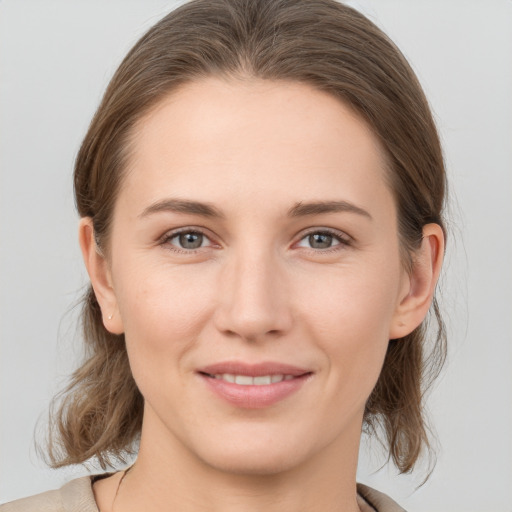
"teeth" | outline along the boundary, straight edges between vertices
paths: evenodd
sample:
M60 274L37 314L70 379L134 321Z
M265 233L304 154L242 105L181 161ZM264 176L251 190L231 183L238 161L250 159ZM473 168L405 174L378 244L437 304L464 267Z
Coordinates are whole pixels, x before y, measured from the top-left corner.
M292 380L294 377L291 375L271 375L259 376L253 377L244 375L224 374L220 374L213 376L217 379L221 379L227 382L231 383L235 383L239 385L269 385L273 383L277 383L286 380Z
M254 377L253 382L254 385L267 385L271 384L271 376L257 376L259 377Z
M235 383L241 385L252 385L253 383L253 378L250 376L240 375L236 375L235 378Z

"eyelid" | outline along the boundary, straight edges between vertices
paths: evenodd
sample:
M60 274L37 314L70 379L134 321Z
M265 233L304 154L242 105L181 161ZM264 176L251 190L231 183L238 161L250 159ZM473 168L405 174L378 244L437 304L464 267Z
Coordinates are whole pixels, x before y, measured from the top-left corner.
M205 248L219 246L212 241L212 237L208 235L206 231L202 228L194 226L187 226L168 231L158 239L159 245L168 245L170 250L178 253L187 254L193 254L200 251ZM333 228L321 227L312 227L303 232L298 240L294 245L296 245L312 234L327 234L333 236L339 243L331 247L324 249L317 249L304 247L303 249L316 253L325 253L338 250L351 245L355 241L352 237L346 233ZM202 246L195 249L184 249L169 243L169 241L182 233L195 233L200 234L210 242L207 246Z
M198 227L192 226L187 226L185 227L179 228L172 230L167 231L165 234L160 237L158 241L159 245L167 245L167 249L178 253L185 254L193 254L202 250L208 247L214 247L216 244L212 241L211 236L208 235L204 229ZM194 249L184 249L170 243L170 240L184 233L191 233L200 234L210 242L207 246L202 246L198 248Z
M319 249L304 247L304 249L317 253L326 253L326 252L339 250L345 247L353 245L354 240L351 236L344 232L340 231L336 229L323 227L314 227L316 228L311 228L302 233L297 243L299 243L312 234L327 234L333 236L339 243L331 247L324 249Z

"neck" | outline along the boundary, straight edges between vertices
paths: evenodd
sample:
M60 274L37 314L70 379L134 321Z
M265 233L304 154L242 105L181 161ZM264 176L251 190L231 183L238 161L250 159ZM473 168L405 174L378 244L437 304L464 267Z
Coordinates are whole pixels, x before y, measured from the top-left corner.
M225 512L254 512L264 510L268 512L337 511L354 512L359 510L356 500L356 484L355 479L360 431L360 425L355 425L345 438L337 440L324 447L304 462L279 471L261 470L250 472L230 471L225 468L215 467L196 456L166 430L145 424L142 431L139 453L136 463L124 480L116 502L116 510L124 511L141 510L195 512L202 510Z

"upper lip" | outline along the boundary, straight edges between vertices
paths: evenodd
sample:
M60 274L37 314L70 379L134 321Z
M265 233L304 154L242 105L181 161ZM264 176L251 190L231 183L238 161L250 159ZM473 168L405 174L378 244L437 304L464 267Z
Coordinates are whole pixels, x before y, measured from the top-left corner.
M197 372L212 375L229 374L251 376L253 377L271 375L285 375L300 376L311 372L311 370L292 365L274 362L247 363L239 361L226 361L212 364L199 368Z

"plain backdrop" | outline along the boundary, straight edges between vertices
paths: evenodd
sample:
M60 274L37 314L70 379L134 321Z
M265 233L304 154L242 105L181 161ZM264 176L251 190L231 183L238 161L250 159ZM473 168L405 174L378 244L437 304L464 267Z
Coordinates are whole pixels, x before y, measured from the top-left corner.
M445 371L428 402L440 444L437 466L428 483L416 490L422 479L422 473L398 477L393 467L383 466L375 448L363 446L358 479L391 495L408 510L448 512L509 512L512 480L512 29L512 2L508 0L366 0L353 3L387 32L410 60L429 97L443 139L450 182L449 236L442 301L448 321L451 354ZM50 400L73 368L80 353L80 339L76 332L77 301L86 282L77 242L77 219L72 200L72 168L77 149L104 89L119 62L140 35L178 3L164 0L0 0L0 394L0 503L52 488L86 472L82 467L50 471L38 457L32 440L41 436Z

